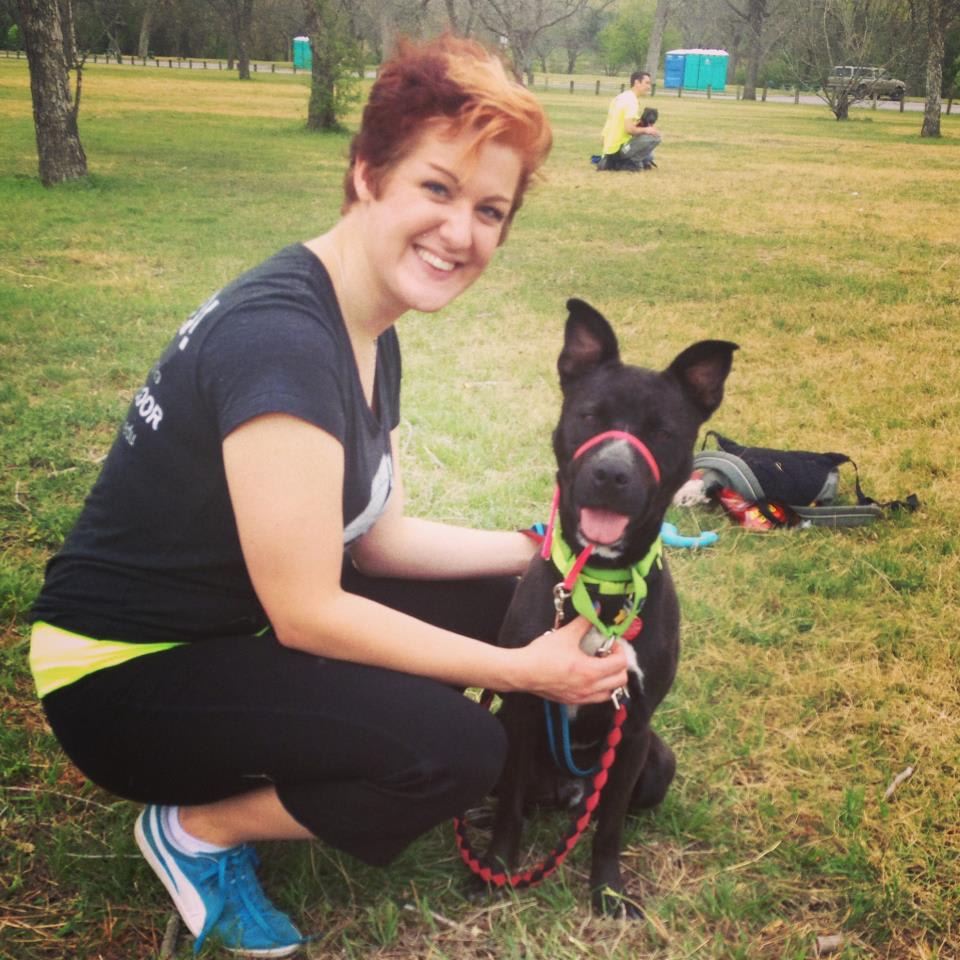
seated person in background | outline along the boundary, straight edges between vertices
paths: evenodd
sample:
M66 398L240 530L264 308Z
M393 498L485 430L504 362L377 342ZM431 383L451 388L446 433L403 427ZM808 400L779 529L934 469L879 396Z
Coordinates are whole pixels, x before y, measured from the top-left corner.
M652 154L661 141L661 135L656 126L657 112L649 109L644 111L644 116L651 122L643 123L640 119L639 96L649 93L651 88L651 75L644 71L637 71L630 75L631 87L612 99L602 135L603 139L602 155L598 166L599 170L622 170L635 172L655 167Z

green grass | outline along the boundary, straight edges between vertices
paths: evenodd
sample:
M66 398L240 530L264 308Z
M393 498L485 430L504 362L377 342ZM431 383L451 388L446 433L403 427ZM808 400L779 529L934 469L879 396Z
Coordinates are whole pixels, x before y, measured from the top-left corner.
M847 452L858 462L864 488L880 500L918 493L922 511L855 531L749 534L704 511L674 510L681 531L717 527L721 542L700 554L670 553L684 608L684 655L678 680L656 723L680 759L677 780L661 809L631 821L624 861L632 892L647 906L648 922L627 926L590 917L585 889L586 845L542 888L503 901L469 903L448 826L431 832L384 872L367 868L316 843L264 848L266 887L317 939L311 957L437 958L808 958L818 935L843 933L842 958L956 958L960 949L959 727L960 495L955 433L960 411L960 193L960 122L944 116L942 142L919 140L920 114L860 110L841 125L821 106L657 97L665 139L652 175L597 176L590 166L607 98L551 90L545 97L557 139L544 181L530 194L506 245L477 287L440 314L402 319L405 371L402 438L413 511L485 526L515 526L545 517L551 484L549 436L559 403L554 370L567 296L587 298L612 318L629 360L662 366L693 339L718 336L741 343L725 402L711 426L746 443ZM218 285L287 243L317 234L337 218L347 135L307 135L305 79L262 75L246 85L225 74L89 66L80 129L92 168L89 183L45 191L38 183L25 63L0 60L0 493L0 703L0 958L156 957L170 906L131 842L134 809L83 781L58 750L35 703L26 666L25 616L49 558L74 519L132 393L169 335ZM530 831L530 859L552 845L565 823L551 816ZM909 764L916 773L885 800L886 785Z

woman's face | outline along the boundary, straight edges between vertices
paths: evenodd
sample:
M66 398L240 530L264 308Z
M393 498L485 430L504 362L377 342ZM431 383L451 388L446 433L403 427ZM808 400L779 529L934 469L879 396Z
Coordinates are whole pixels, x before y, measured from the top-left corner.
M387 174L376 197L366 182L362 160L357 162L354 175L358 198L358 212L364 219L363 240L375 290L381 299L380 309L397 315L409 309L430 313L443 307L470 286L488 265L505 229L521 173L521 158L513 148L488 140L468 162L467 153L475 138L467 131L451 139L430 132L424 134L412 151Z

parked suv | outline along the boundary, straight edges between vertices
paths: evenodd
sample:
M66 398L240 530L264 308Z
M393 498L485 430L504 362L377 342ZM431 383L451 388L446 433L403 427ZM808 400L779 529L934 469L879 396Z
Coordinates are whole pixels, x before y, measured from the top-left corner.
M886 98L896 101L902 100L905 93L905 82L892 77L879 67L835 66L827 79L827 90L834 92L847 89L852 97L859 100L876 98Z

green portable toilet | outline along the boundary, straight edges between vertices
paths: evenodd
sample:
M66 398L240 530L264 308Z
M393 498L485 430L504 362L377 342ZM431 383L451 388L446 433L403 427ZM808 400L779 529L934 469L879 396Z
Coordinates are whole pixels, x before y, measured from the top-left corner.
M682 87L691 90L705 90L709 87L714 91L724 91L727 65L729 55L726 50L696 48L698 49L680 49L667 52L665 64L665 86L670 88Z
M685 52L684 60L683 81L683 88L690 90L695 90L702 89L699 82L700 60L700 53L696 50L690 50Z
M704 50L701 54L700 77L701 89L705 89L709 86L714 91L723 91L725 86L729 54L725 51L726 50Z
M298 36L293 39L293 64L295 68L309 70L312 66L312 55L310 45L309 38L305 36Z

